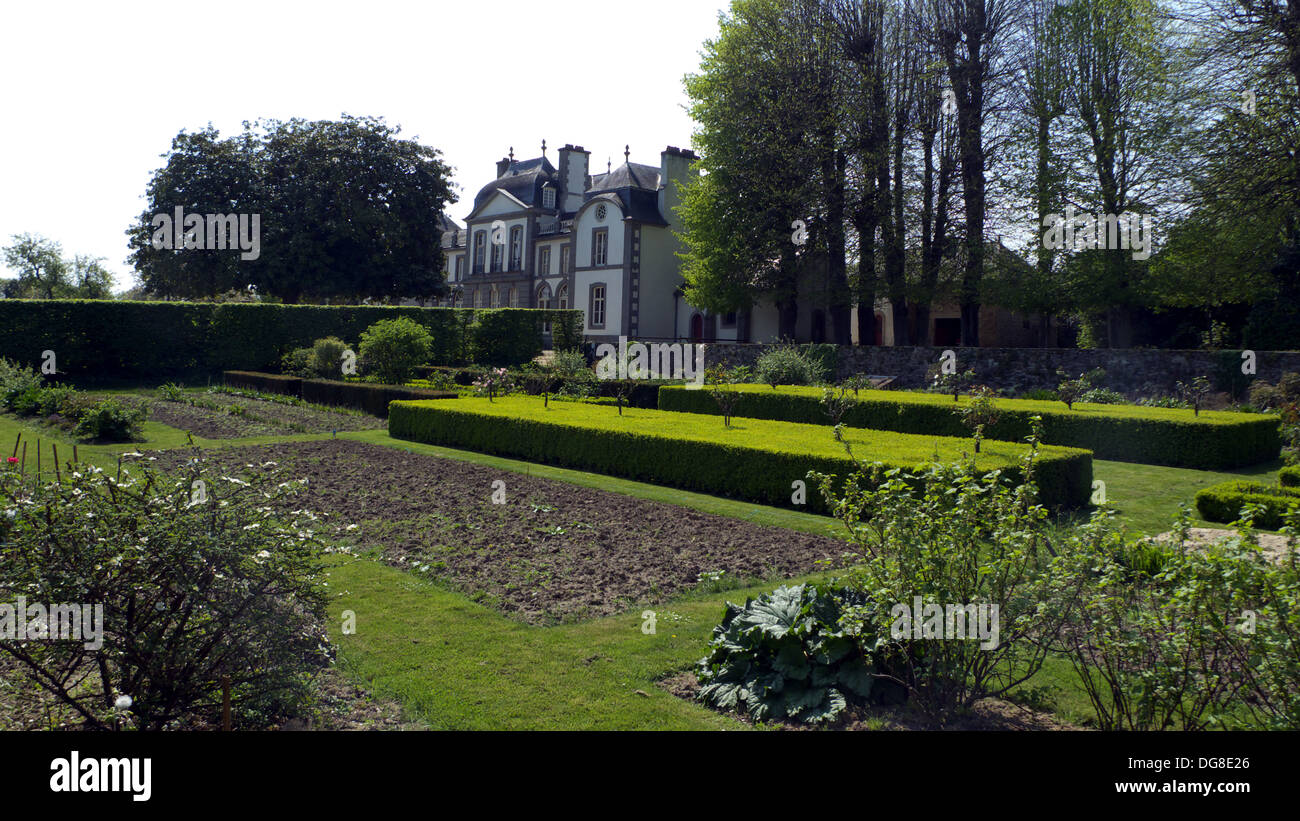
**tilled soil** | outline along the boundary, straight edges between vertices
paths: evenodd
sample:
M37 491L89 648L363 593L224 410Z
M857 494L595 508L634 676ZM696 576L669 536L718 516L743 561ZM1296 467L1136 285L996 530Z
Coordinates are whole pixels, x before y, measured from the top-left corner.
M303 433L322 433L383 428L385 421L369 415L329 411L225 394L203 394L196 405L153 398L146 399L136 395L120 395L118 399L136 406L145 403L149 405L149 419L209 439L223 439ZM228 410L237 406L243 409L243 413L231 414ZM203 402L219 405L220 409L204 407Z
M538 624L612 615L640 603L657 603L698 584L702 573L739 581L790 577L825 567L819 561L839 562L850 545L838 540L752 524L669 505L468 463L347 440L327 440L207 451L211 471L272 461L290 477L309 479L307 490L287 499L284 504L330 514L330 521L352 523L355 529L334 526L359 549L377 549L385 562L436 576L519 619ZM186 461L190 453L157 453L159 469Z

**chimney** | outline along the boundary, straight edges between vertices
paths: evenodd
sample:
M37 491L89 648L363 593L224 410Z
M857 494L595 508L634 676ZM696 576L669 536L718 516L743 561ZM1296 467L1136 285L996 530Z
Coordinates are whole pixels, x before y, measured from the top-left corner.
M507 158L503 158L497 162L497 179L501 178L508 170L511 164L511 160Z
M699 158L694 152L669 145L661 154L661 172L662 186L658 193L658 204L660 212L671 225L677 226L681 223L675 209L681 202L681 193L678 186L687 184L690 179L698 176L698 170L692 168L692 163Z
M558 152L559 163L558 167L559 179L558 202L563 213L572 213L581 207L588 184L589 153L581 146L566 143Z

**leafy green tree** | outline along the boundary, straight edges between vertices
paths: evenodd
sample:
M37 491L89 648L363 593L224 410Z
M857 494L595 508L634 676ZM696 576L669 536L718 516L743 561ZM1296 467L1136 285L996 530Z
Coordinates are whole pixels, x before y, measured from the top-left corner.
M62 255L62 248L59 243L38 235L25 233L12 236L13 243L3 249L6 265L17 274L16 292L22 295L29 295L36 298L53 299L64 294L70 285L68 266Z
M377 322L361 333L360 354L368 369L374 372L381 382L398 385L404 384L411 376L415 366L427 362L432 348L432 338L427 329L408 317L400 317Z
M195 134L179 134L147 189L148 209L128 232L133 260L141 284L158 295L192 297L253 289L287 303L323 299L437 298L445 294L441 237L436 218L451 198L450 170L436 149L399 137L400 130L379 118L343 116L338 121L270 120L244 124L244 133L223 140L211 127ZM172 214L178 205L188 214L243 214L260 218L260 256L244 260L238 251L154 249L154 214Z

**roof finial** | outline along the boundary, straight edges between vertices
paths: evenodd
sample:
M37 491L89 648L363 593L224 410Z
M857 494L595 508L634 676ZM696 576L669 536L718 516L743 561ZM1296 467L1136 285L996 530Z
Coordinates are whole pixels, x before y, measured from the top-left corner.
M630 145L625 145L625 162L630 161Z
M612 172L612 161L608 156L607 158L607 174Z
M509 153L509 158L512 162L514 158L514 155L513 146L510 146Z
M543 157L545 157L547 148L546 141L544 138L541 145Z

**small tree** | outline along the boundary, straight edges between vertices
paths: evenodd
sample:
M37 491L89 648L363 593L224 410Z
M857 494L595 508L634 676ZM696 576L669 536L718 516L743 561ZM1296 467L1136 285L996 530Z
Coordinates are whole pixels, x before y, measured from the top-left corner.
M968 405L957 410L963 425L972 431L974 442L974 453L979 453L986 428L996 423L1000 417L1000 413L993 402L996 395L992 389L986 386L980 386L973 391L971 401Z
M512 386L512 380L507 368L496 368L488 371L472 384L480 395L486 396L491 403L494 399L495 395L508 393Z
M361 333L360 354L382 382L401 385L409 379L415 367L427 361L430 355L433 340L427 329L406 316L377 322Z
M1090 382L1085 374L1081 374L1077 379L1069 379L1063 369L1058 369L1057 374L1063 380L1058 384L1057 393L1060 400L1066 403L1068 410L1072 410L1073 404L1081 398L1091 387Z
M735 374L720 366L706 369L705 374L705 381L708 386L709 393L720 409L724 418L724 427L729 428L732 417L741 397L740 393L731 387Z
M1176 388L1181 398L1193 406L1194 416L1198 416L1201 407L1212 391L1208 377L1198 376L1189 383L1185 383L1180 381L1176 383Z
M850 385L849 379L834 388L828 387L824 388L821 403L835 429L835 437L837 441L842 441L842 425L844 417L858 404L858 400L849 394L850 389L855 391Z
M932 385L944 393L952 393L954 402L959 401L960 394L963 388L973 383L975 376L974 369L969 369L960 373L943 373L939 366L933 366Z

